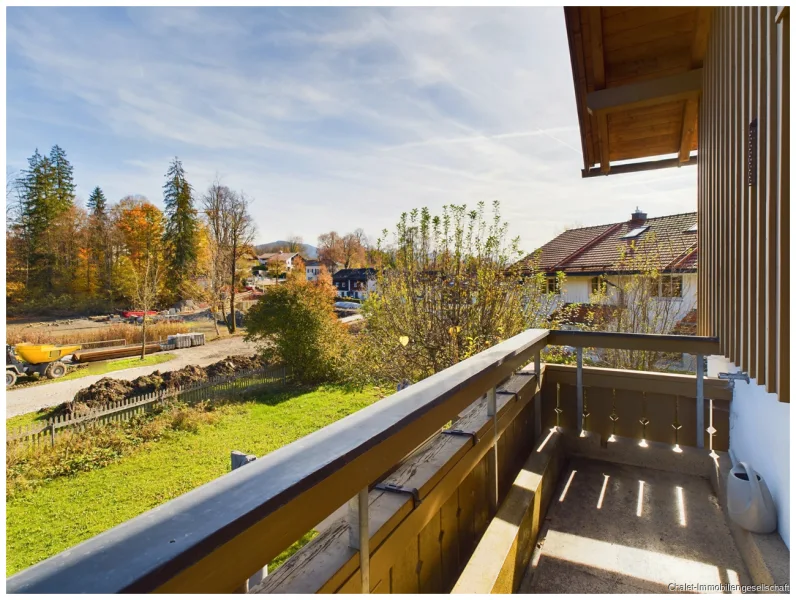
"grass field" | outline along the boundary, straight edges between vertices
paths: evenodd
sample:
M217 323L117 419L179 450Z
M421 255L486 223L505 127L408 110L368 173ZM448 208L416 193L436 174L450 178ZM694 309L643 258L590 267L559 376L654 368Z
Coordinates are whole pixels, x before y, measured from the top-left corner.
M197 434L183 431L171 432L162 440L144 444L140 450L106 467L44 482L32 491L7 499L7 576L38 562L220 476L230 471L230 451L237 450L261 456L325 426L378 400L381 396L379 389L367 388L362 391L351 391L337 387L277 390L264 393L255 400L233 405L216 424L203 426Z

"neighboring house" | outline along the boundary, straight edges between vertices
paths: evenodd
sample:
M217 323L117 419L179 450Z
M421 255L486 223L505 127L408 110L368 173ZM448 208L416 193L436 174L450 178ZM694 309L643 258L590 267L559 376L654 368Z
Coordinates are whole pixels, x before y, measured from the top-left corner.
M375 289L376 281L376 270L373 268L360 268L356 269L342 269L333 274L332 279L334 284L337 289L340 296L364 299Z
M697 212L650 218L637 208L628 221L617 223L572 229L564 232L521 261L520 265L527 265L529 270L542 270L547 278L548 292L560 295L558 306L573 303L587 304L605 281L610 300L618 305L624 302L615 292L620 279L637 272L627 266L639 262L630 258L636 253L650 258L644 266L658 270L662 275L653 295L664 301L678 303L677 318L681 319L697 306ZM563 289L559 289L558 273L565 273Z
M313 281L317 280L322 264L320 261L313 259L306 259L305 263L306 281Z
M271 269L278 270L280 274L285 274L293 269L293 261L298 257L300 257L299 253L291 252L278 252L276 253L266 253L258 256L257 258L261 265L265 266L270 271Z

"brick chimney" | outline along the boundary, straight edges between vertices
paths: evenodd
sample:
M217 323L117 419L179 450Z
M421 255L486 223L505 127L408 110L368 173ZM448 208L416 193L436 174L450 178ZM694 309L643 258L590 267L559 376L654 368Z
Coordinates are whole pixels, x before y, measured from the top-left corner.
M639 226L644 224L647 218L647 214L643 212L637 207L635 211L631 215L630 223L634 225Z

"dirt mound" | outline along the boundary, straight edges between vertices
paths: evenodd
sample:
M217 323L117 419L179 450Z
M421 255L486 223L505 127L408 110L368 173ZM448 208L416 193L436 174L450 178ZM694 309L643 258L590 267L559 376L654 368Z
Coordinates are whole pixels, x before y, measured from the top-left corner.
M230 356L206 367L190 365L178 370L161 373L157 371L145 376L141 376L131 381L108 378L104 378L92 385L79 391L71 402L62 404L57 412L62 413L82 412L94 408L100 408L110 403L124 399L147 394L163 389L181 388L217 377L227 377L242 372L263 368L268 365L259 355L249 356Z
M241 356L231 356L218 362L208 366L205 370L209 378L229 376L237 372L247 371L262 368L266 365L260 356L255 355L251 357Z

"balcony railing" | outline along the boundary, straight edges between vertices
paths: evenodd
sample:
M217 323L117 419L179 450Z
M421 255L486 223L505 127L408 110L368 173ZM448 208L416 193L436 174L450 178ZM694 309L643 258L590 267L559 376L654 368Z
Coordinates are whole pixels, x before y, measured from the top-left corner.
M718 340L711 338L528 330L249 464L7 579L7 591L39 593L184 592L229 592L245 590L247 579L333 512L348 503L348 514L343 523L325 530L262 584L257 591L449 591L533 445L552 426L725 450L728 426L726 383L704 378L703 355L717 352ZM697 354L697 376L625 371L582 366L582 347L612 347ZM548 344L578 347L578 366L540 364L540 353Z

